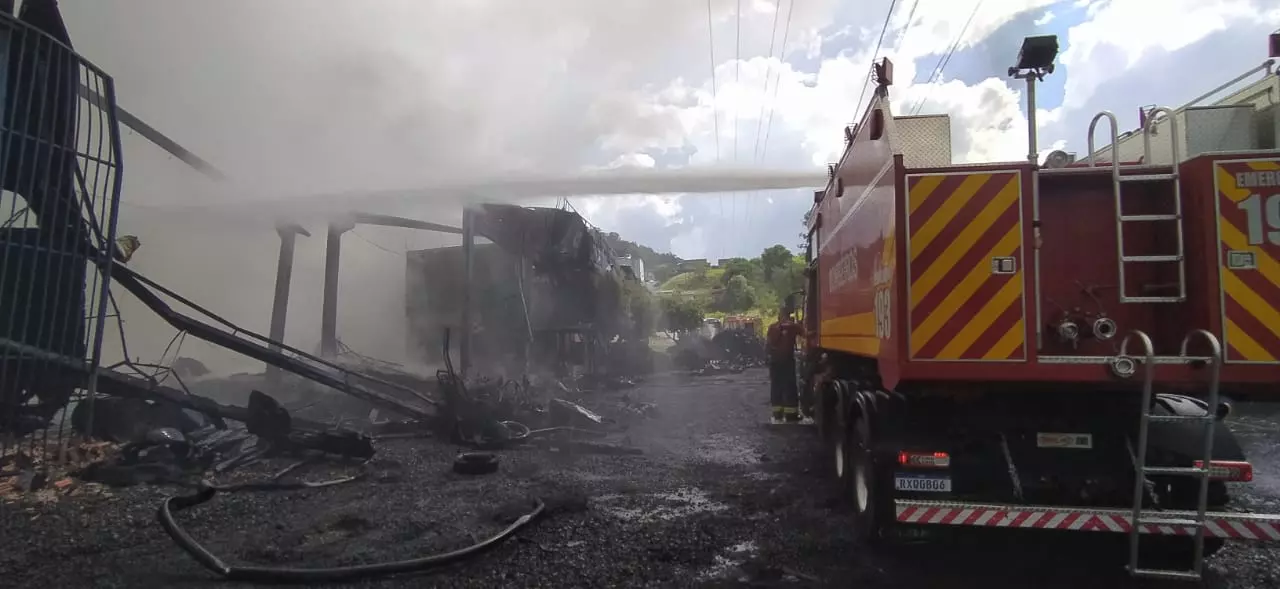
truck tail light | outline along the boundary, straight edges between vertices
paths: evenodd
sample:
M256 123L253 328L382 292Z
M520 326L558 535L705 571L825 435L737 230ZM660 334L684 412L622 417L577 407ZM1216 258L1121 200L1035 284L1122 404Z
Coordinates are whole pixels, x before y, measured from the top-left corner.
M934 452L900 451L898 457L898 461L901 466L913 468L949 468L950 464L950 457L948 453L944 452Z
M1210 462L1210 479L1233 482L1249 482L1253 480L1253 471L1252 466L1249 462L1241 461L1219 461L1215 460ZM1194 463L1196 468L1203 468L1203 461L1198 460Z

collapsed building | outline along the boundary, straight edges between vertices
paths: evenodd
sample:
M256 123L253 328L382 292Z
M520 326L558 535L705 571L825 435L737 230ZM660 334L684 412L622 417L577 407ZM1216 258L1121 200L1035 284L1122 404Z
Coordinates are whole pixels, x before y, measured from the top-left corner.
M648 293L617 259L602 236L577 213L560 209L487 204L469 210L464 221L463 245L411 251L406 260L406 315L410 350L418 350L430 364L443 361L439 335L446 329L461 335L464 365L477 366L480 372L522 373L541 369L560 375L636 372L637 357L646 351L651 309Z

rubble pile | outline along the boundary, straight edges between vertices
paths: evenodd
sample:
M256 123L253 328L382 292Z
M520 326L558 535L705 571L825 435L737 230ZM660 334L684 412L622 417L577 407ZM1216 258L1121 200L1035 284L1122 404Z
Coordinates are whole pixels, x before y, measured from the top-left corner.
M751 330L722 330L710 338L694 333L685 334L667 351L674 366L695 375L706 375L730 373L740 373L746 369L763 365L766 361L763 341Z

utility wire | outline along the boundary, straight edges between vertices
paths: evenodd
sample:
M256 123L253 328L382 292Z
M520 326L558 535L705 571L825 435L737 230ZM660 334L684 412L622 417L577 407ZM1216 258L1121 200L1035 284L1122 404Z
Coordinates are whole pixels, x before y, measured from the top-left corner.
M939 59L927 84L932 84L941 77L952 56L958 48L966 33L984 1L985 0L977 0L971 13L947 52ZM921 97L912 110L911 114L915 115L920 112L928 98L930 98L936 87L931 87L926 95Z
M714 55L713 17L711 0L707 0L708 28L710 73L711 73L713 122L715 135L716 155L717 164L719 163L720 155L720 144L719 140L720 134L718 126L716 63Z
M775 12L771 29L771 34L766 72L761 97L761 105L757 121L757 128L755 142L753 149L753 159L758 163L762 162L760 152L761 140L763 133L763 126L769 86L773 71L773 62L778 27L782 10L782 0L778 0L775 6ZM758 192L753 192L749 196L745 206L744 216L748 235L751 227L752 212Z
M882 47L885 36L890 23L897 0L891 0L879 38L872 56L871 62L874 65ZM867 91L871 83L871 75L869 71L854 112L855 117L861 118L861 107Z
M769 85L773 70L772 61L774 54L782 0L779 0L776 8L772 26L770 43L769 48L769 61L767 65L764 87L762 91L762 97L767 96ZM758 121L755 145L753 151L753 157L758 160L760 156L759 152L763 130L763 124L765 115L766 101L762 100Z
M906 22L903 27L902 33L899 35L897 47L901 50L905 42L907 35L911 29L911 26L914 16L919 5L919 0L914 0L909 12Z
M735 35L735 85L740 85L741 45L741 14L742 0L737 0L737 7L735 15L735 26L736 30ZM733 130L734 144L734 160L736 164L738 160L738 131L739 113L740 109L735 103L734 114L734 126Z
M716 154L716 163L719 164L721 160L720 135L718 124L718 105L716 71L717 65L714 55L714 20L711 0L707 0L709 54L711 74L713 123L715 136ZM719 206L720 219L724 217L724 197L721 193L717 198Z
M734 127L733 131L734 143L734 163L738 164L741 99L742 94L740 79L741 55L741 42L742 0L737 0L735 14L735 84L738 98L734 103ZM734 192L732 196L731 205L730 228L732 233L733 226L736 221L739 192ZM721 240L722 256L725 240Z
M385 252L400 256L405 255L406 252L396 251L381 245L352 229L351 233L365 243Z
M764 140L761 147L760 158L762 162L767 152L767 147L771 134L773 116L776 111L776 103L780 85L780 78L782 73L782 69L780 66L775 76L774 92L770 102L770 108L766 127ZM792 0L789 8L780 50L779 55L780 63L785 64L787 45L796 0Z

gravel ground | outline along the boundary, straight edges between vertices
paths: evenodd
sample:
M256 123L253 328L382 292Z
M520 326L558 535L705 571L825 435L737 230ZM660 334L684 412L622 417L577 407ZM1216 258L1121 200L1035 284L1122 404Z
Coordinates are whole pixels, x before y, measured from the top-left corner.
M499 474L467 478L448 471L455 449L430 440L398 440L382 443L372 476L350 484L302 491L226 494L178 516L189 531L227 561L278 566L331 566L402 559L459 548L496 532L540 497L549 505L544 518L491 552L438 572L340 586L363 587L950 587L1142 587L1108 564L1125 553L1092 533L1084 546L1075 535L1062 545L1001 534L986 542L935 543L872 554L859 551L850 539L848 516L830 494L812 454L817 443L809 427L767 425L765 371L757 369L735 376L657 379L629 395L658 405L656 416L630 418L627 439L646 453L622 456L528 448L503 452ZM46 502L0 505L0 586L30 588L227 586L176 547L156 523L155 509L172 488L141 487ZM1243 410L1234 421L1259 470L1258 483L1242 503L1280 512L1280 453L1275 444L1276 416ZM1213 559L1207 587L1247 589L1280 586L1280 552L1273 548L1238 543ZM328 467L309 470L302 476L321 480L343 469ZM597 409L608 414L609 399L601 397Z

